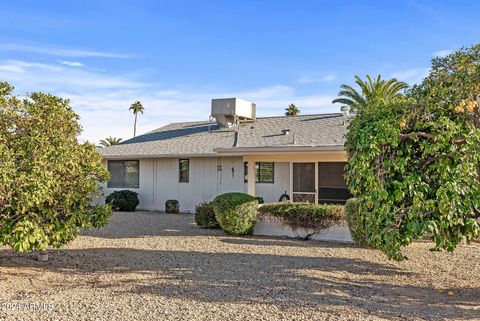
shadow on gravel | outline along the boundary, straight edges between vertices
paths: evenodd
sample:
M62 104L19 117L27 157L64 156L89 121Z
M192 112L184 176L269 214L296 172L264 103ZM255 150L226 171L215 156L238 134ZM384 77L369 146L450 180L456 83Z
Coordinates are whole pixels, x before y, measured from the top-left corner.
M205 229L201 228L194 223L194 214L168 214L157 212L136 211L138 212L114 212L108 225L100 229L90 229L82 231L82 236L114 239L152 237L159 236L163 237L170 236L225 236L225 233L220 230L214 229Z
M457 295L451 297L437 291L432 287L404 285L399 281L415 276L391 265L375 263L357 259L330 257L285 256L268 254L238 253L217 253L145 250L122 248L95 248L51 251L49 263L41 263L31 259L32 254L14 254L7 250L0 250L0 267L14 267L19 274L26 268L38 271L60 273L57 287L78 287L103 288L115 293L149 295L218 303L222 302L255 304L264 303L283 307L312 308L327 312L334 306L344 306L383 318L418 318L434 320L465 319L478 318L480 311L474 308L480 304L480 288L452 289ZM378 276L387 276L381 281L377 280ZM113 276L109 278L100 277L107 274Z
M313 247L334 248L360 248L357 245L348 243L322 241L298 239L294 238L271 237L259 236L249 236L245 237L228 237L220 238L220 241L227 244L238 245L270 246L291 247Z

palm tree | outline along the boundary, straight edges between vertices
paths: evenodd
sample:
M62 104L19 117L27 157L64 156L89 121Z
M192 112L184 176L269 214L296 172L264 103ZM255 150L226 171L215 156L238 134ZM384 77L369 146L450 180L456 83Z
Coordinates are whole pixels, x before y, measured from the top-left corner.
M374 80L368 75L366 75L367 80L363 81L360 77L355 76L355 82L360 88L360 92L352 87L344 84L340 86L342 90L338 93L338 98L334 99L331 103L340 103L349 106L352 111L355 111L372 103L379 102L387 103L400 96L401 96L400 91L408 87L406 83L393 78L389 80L383 80L379 74Z
M296 107L296 105L292 103L285 109L286 111L285 115L288 116L298 116L296 115L300 114L300 110Z
M118 138L110 136L107 138L103 139L99 142L101 146L106 147L120 144L120 143L122 140L122 138Z
M137 101L130 105L129 111L130 110L132 110L135 116L134 127L134 138L136 135L137 117L137 115L139 112L143 114L144 110L144 108L140 101Z

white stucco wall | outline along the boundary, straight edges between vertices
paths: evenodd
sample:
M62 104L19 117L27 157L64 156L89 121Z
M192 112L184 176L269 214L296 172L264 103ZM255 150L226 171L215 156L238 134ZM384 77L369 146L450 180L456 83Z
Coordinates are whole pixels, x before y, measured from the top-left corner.
M265 202L277 202L282 194L284 194L286 190L288 195L290 187L289 181L290 177L289 172L289 163L285 163L275 162L274 165L274 184L266 183L256 183L256 196L260 196L263 197ZM247 192L247 184L245 184L244 191Z
M193 212L195 205L201 202L211 200L219 194L230 192L247 192L247 186L244 182L243 157L211 157L209 158L190 158L189 183L179 183L178 158L141 159L139 163L139 189L128 188L139 193L140 204L137 209L163 211L165 207L165 201L169 199L180 200L180 210L184 212ZM274 184L256 183L256 194L263 197L266 202L278 201L278 199L285 191L289 192L289 163L275 163ZM103 187L106 195L116 190L122 190L117 188L107 188L105 183ZM216 167L221 164L221 171ZM98 202L104 202L101 198Z

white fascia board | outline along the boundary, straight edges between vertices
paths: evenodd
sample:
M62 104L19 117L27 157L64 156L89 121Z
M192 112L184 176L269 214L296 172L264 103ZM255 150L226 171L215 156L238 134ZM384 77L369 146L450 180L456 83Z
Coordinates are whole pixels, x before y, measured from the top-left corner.
M271 147L247 147L225 148L218 148L213 150L222 155L226 154L247 155L256 154L260 153L263 154L270 153L275 154L282 153L280 154L291 153L307 153L311 152L334 151L343 151L345 150L343 145L327 145L323 146L293 146Z

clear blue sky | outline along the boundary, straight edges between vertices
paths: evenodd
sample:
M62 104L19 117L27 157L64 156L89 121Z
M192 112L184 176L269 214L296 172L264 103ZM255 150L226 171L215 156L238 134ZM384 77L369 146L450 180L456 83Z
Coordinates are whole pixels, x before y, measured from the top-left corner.
M74 109L81 115L84 128L82 138L95 141L110 135L126 138L132 135L133 117L127 109L134 100L142 100L147 111L139 120L139 131L144 132L173 121L208 119L211 97L236 96L256 102L259 116L280 115L288 103L296 103L305 114L338 111L339 107L330 103L341 83L352 83L353 75L380 74L385 77L396 77L409 83L419 82L425 74L434 55L443 55L464 45L470 45L479 41L480 27L480 2L472 1L204 1L3 1L0 10L0 80L7 80L17 88L17 94L40 90L71 98Z

